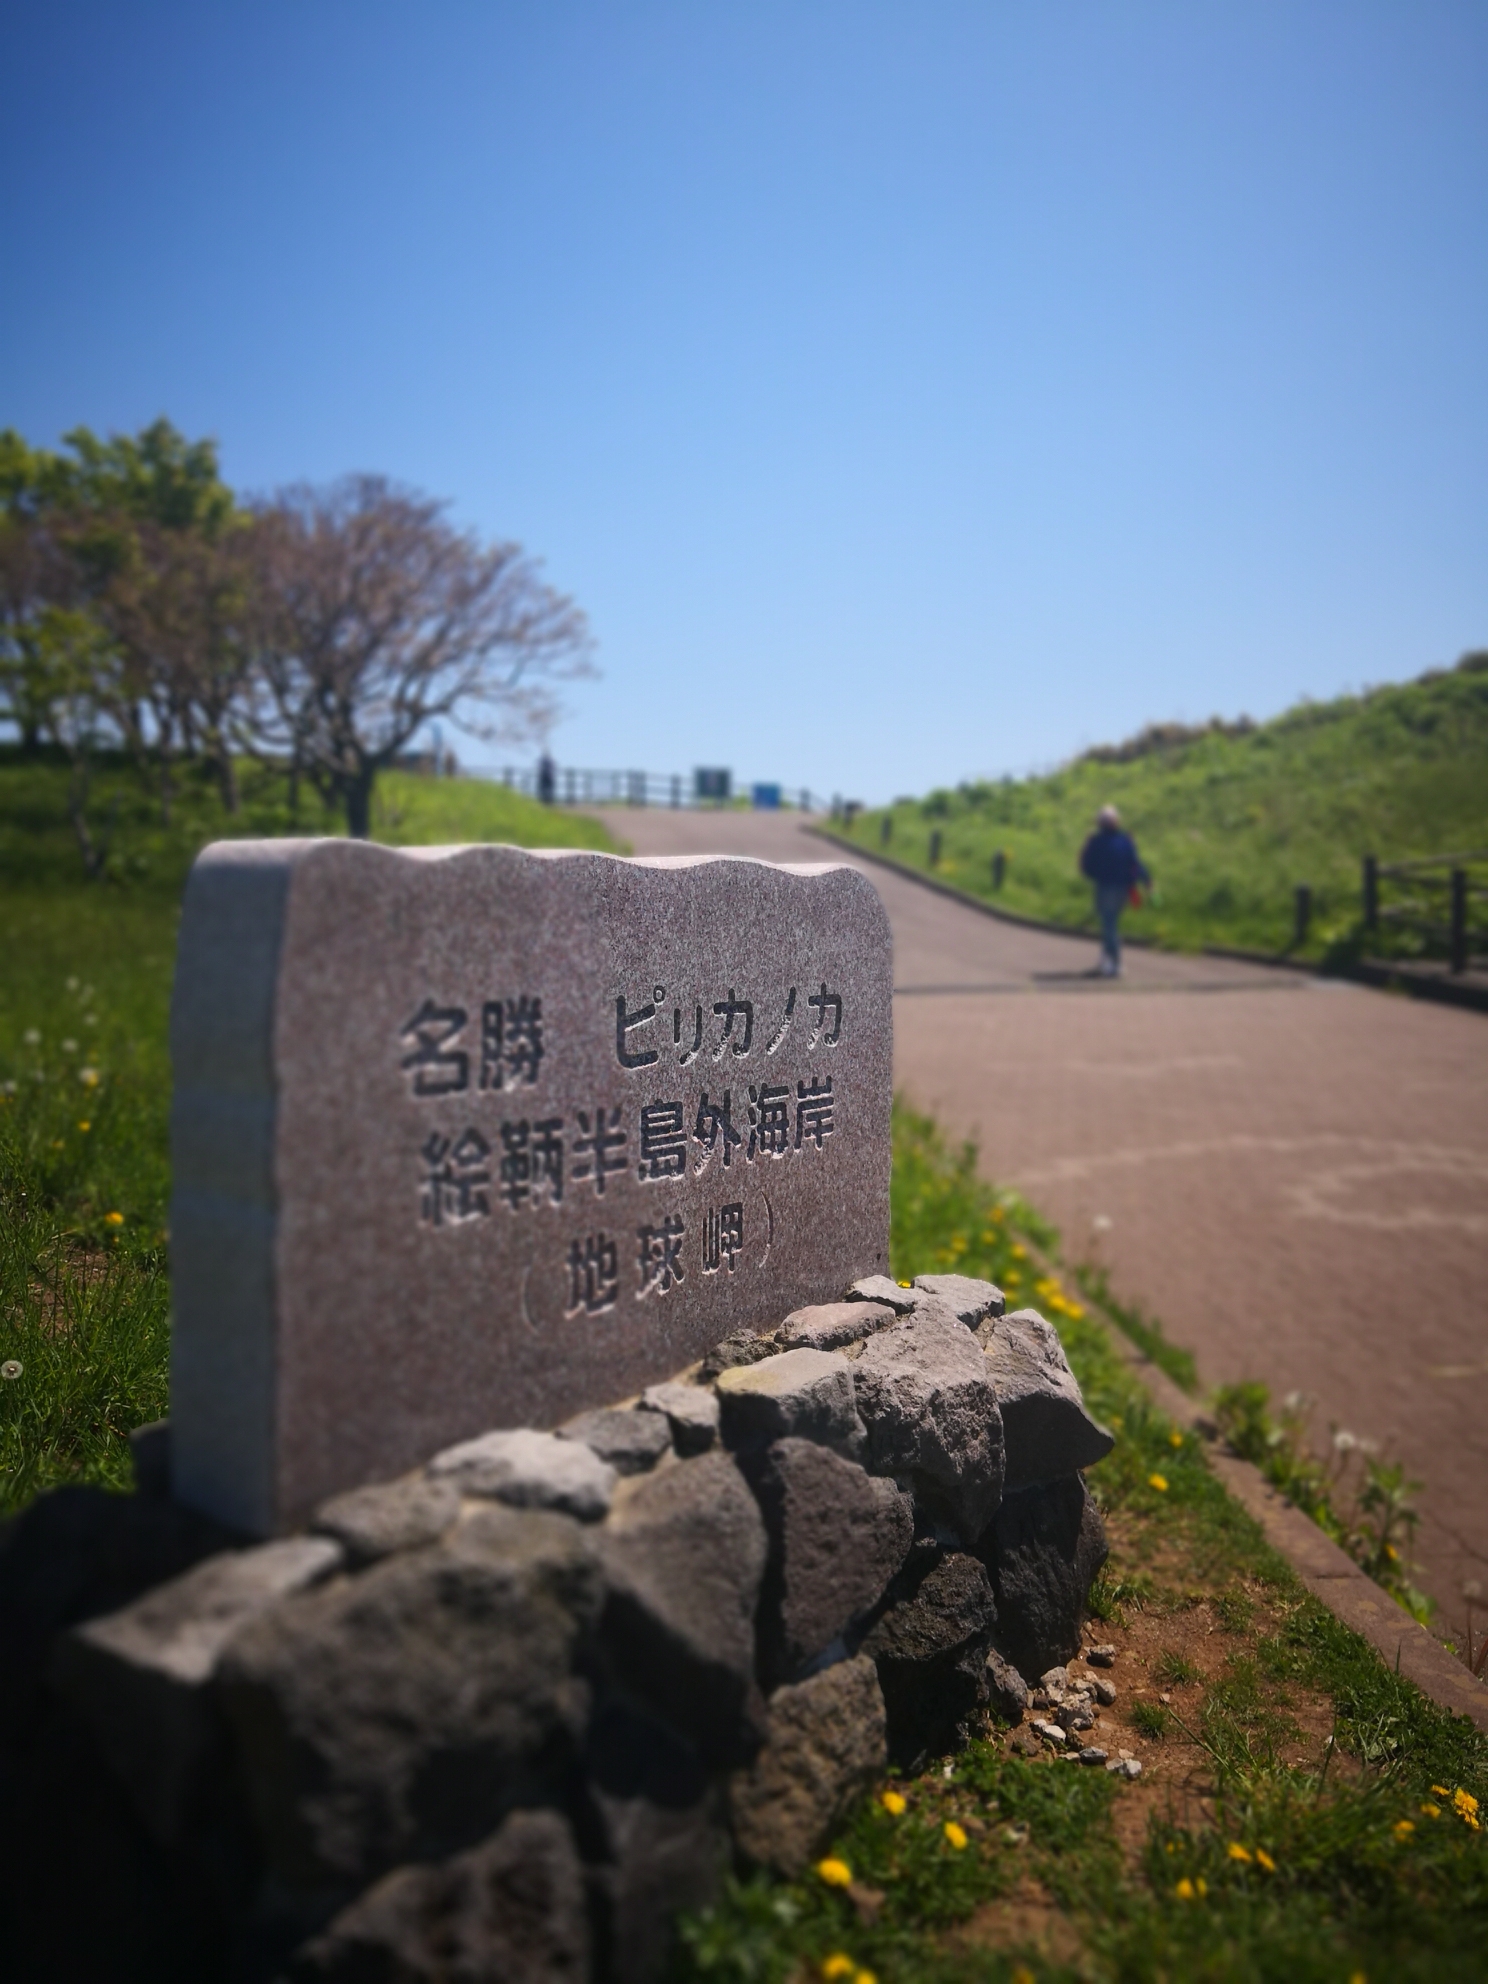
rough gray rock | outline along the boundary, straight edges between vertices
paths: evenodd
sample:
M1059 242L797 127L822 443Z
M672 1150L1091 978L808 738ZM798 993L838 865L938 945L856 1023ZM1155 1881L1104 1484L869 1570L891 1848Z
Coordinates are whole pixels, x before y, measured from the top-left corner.
M1108 1643L1088 1645L1084 1651L1084 1659L1088 1665L1101 1668L1111 1668L1114 1664L1118 1650L1114 1644Z
M566 1422L558 1429L558 1437L581 1442L624 1477L642 1473L654 1466L672 1445L668 1418L649 1410L610 1408L586 1412Z
M706 1354L699 1368L699 1378L711 1384L724 1370L758 1362L777 1353L780 1347L774 1336L743 1329L732 1333L723 1339Z
M967 1328L974 1331L987 1318L1001 1316L1006 1308L1003 1292L990 1282L953 1273L919 1275L914 1279L913 1290L927 1296L950 1311Z
M1002 1414L1007 1458L1005 1492L1069 1474L1095 1464L1111 1451L1115 1437L1090 1416L1055 1329L1034 1310L1026 1309L1000 1317L985 1338L987 1364Z
M567 1767L587 1708L587 1688L571 1676L576 1654L601 1610L602 1582L591 1538L575 1521L557 1513L486 1507L471 1512L446 1543L387 1559L364 1573L283 1603L237 1637L222 1664L222 1683L252 1801L273 1869L286 1888L304 1895L347 1893L407 1859L444 1857L488 1833L517 1803L542 1802Z
M673 1382L648 1387L641 1399L641 1409L665 1415L676 1452L682 1457L694 1457L712 1448L719 1440L720 1414L717 1395L708 1387L680 1382Z
M1029 1703L1029 1689L1021 1674L993 1648L987 1654L986 1677L990 1707L1006 1723L1016 1725L1021 1721Z
M885 1275L875 1275L861 1278L851 1286L847 1299L887 1304L897 1316L910 1313L915 1307L914 1292Z
M310 1528L341 1543L353 1565L364 1566L396 1552L439 1540L453 1525L460 1512L460 1495L449 1480L410 1476L391 1482L352 1490L323 1504L314 1516Z
M744 1760L758 1743L760 1705L754 1675L754 1616L767 1556L766 1531L753 1496L730 1457L721 1451L624 1483L599 1541L609 1585L602 1640L621 1682L691 1740L707 1761L729 1767Z
M291 1984L480 1984L498 1978L505 1984L588 1984L589 1942L582 1869L568 1824L556 1811L513 1811L489 1840L440 1864L398 1867L341 1912L323 1933L298 1951L288 1967Z
M770 1557L760 1607L759 1644L765 1684L799 1674L879 1600L908 1553L913 1535L913 1501L890 1480L868 1476L860 1466L813 1442L794 1438L774 1443L751 1476L771 1541Z
M913 1591L885 1612L862 1642L861 1651L874 1661L886 1704L890 1760L908 1767L924 1754L937 1754L966 1740L988 1699L986 1661L997 1616L993 1594L982 1564L967 1553L952 1553L943 1557Z
M1004 1462L1001 1418L981 1347L961 1324L947 1316L916 1314L871 1337L853 1368L858 1407L868 1425L868 1466L877 1473L913 1476L917 1495L945 1510L966 1540L977 1538L995 1512L1001 1498Z
M873 1660L861 1656L833 1666L796 1685L781 1688L770 1698L768 1739L753 1764L730 1779L729 1798L735 1842L745 1855L790 1877L801 1874L862 1793L883 1773L887 1759L885 1706Z
M759 1451L780 1438L805 1437L856 1459L863 1451L865 1432L854 1402L854 1367L838 1354L819 1350L797 1349L779 1353L752 1365L735 1367L721 1373L716 1381L724 1442L734 1451Z
M979 1543L978 1552L988 1568L997 1602L999 1650L1026 1676L1039 1676L1078 1653L1089 1588L1107 1555L1104 1528L1097 1508L1078 1475L1015 1491L1005 1496L996 1519Z
M138 1598L132 1605L76 1628L59 1640L50 1670L53 1684L83 1717L154 1838L169 1845L185 1834L206 1781L221 1765L224 1733L210 1685L230 1644L258 1615L328 1576L344 1561L339 1545L329 1539L301 1537L218 1555Z
M715 1899L731 1859L718 1780L711 1779L695 1749L659 1718L616 1693L601 1698L592 1717L583 1766L599 1832L590 1878L599 1901L596 1973L610 1984L647 1984L667 1974L679 1911L702 1909Z
M492 1432L444 1450L430 1462L427 1471L431 1479L446 1480L464 1494L497 1500L518 1508L555 1510L588 1522L602 1519L610 1505L618 1475L584 1443L525 1428Z
M886 1304L851 1300L835 1303L814 1305L795 1311L786 1318L779 1331L780 1342L786 1348L810 1348L831 1351L860 1341L892 1321L897 1311Z

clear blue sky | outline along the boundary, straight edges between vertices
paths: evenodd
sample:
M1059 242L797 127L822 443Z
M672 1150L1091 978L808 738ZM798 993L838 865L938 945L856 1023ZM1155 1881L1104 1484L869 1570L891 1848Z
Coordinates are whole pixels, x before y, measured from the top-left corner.
M0 420L47 444L73 424L132 431L159 413L219 441L226 475L243 490L373 468L448 498L461 521L523 542L591 614L603 679L575 687L553 745L562 762L674 770L705 761L868 798L1048 763L1155 719L1274 711L1301 697L1413 674L1488 641L1488 6L1481 0L1029 0L976 4L564 4L9 0L0 29L7 107L0 143Z

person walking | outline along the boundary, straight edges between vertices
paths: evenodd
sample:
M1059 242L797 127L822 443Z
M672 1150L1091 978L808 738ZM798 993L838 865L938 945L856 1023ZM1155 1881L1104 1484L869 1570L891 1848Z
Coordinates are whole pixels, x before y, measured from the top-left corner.
M1086 840L1080 856L1080 871L1093 885L1096 910L1101 932L1102 954L1097 973L1104 977L1119 977L1121 969L1120 915L1137 884L1150 885L1150 874L1140 858L1133 838L1122 828L1119 813L1112 804L1101 807L1094 830Z

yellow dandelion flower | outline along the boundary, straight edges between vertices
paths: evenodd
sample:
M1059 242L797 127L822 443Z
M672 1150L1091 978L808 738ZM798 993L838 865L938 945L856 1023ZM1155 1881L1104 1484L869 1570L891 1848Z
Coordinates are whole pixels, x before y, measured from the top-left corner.
M1148 1486L1159 1492L1167 1492L1169 1487L1168 1479L1160 1473L1154 1473L1148 1476Z
M1232 1841L1228 1844L1227 1853L1229 1858L1234 1861L1245 1864L1251 1864L1253 1856L1249 1849L1239 1842Z
M124 1223L124 1215L116 1210L110 1210L104 1217L104 1223L112 1227L121 1227Z
M1066 1314L1073 1320L1080 1320L1084 1318L1086 1312L1083 1306L1070 1300L1066 1305Z
M833 1980L852 1978L857 1967L853 1959L844 1952L836 1951L824 1958L820 1966L820 1976L830 1984Z
M1175 1429L1169 1433L1169 1445L1175 1449L1181 1449L1183 1442L1183 1436L1179 1430Z
M1415 1823L1409 1819L1402 1818L1394 1824L1392 1831L1396 1840L1402 1842L1408 1840L1415 1830Z
M88 1133L91 1129L91 1122L88 1120L79 1120L76 1127L80 1133Z
M65 1141L61 1139L52 1140L51 1148L55 1150L62 1150L65 1146Z
M94 1067L85 1067L78 1070L78 1081L86 1087L91 1088L98 1086L100 1078L100 1072Z
M1396 1547L1392 1544L1386 1543L1385 1550L1387 1557L1393 1562L1399 1562L1399 1553Z
M816 1870L818 1877L829 1886L845 1888L851 1884L853 1876L849 1865L840 1858L830 1856L817 1863Z
M1349 1984L1368 1984L1367 1974L1362 1971L1356 1971L1350 1974Z
M881 1803L886 1812L895 1817L903 1815L907 1808L907 1801L901 1793L890 1788L881 1794Z
M964 1850L968 1844L968 1836L963 1827L953 1819L945 1822L943 1829L944 1835L950 1846L957 1851Z
M877 1984L876 1974L864 1968L856 1971L853 1978L853 1984Z
M1274 1873L1276 1869L1276 1863L1266 1850L1258 1847L1255 1851L1256 1862L1268 1873Z
M898 1285L902 1288L907 1289L911 1287L910 1281L906 1280L899 1280Z
M1479 1802L1477 1798L1463 1789L1459 1788L1454 1792L1452 1800L1453 1806L1459 1813L1475 1815L1479 1809Z
M1189 1878L1185 1877L1176 1882L1174 1893L1177 1898L1185 1900L1194 1899L1195 1891L1193 1883Z
M1034 1974L1025 1967L1020 1966L1012 1972L1011 1984L1036 1984Z
M1450 1799L1452 1794L1448 1788L1434 1783L1431 1788L1434 1796L1445 1799Z
M1436 1803L1426 1802L1419 1807L1421 1814L1434 1819L1440 1817L1441 1809Z
M1200 1898L1207 1896L1207 1885L1203 1877L1198 1877L1195 1883L1196 1891Z

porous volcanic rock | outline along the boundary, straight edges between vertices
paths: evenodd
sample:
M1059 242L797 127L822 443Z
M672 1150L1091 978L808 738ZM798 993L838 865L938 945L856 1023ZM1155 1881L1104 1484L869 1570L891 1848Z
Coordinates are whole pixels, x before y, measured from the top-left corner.
M784 1348L811 1348L830 1351L858 1342L894 1320L896 1312L890 1305L858 1301L811 1305L794 1312L786 1318L778 1333Z
M967 1328L974 1331L986 1318L1000 1316L1005 1308L1005 1298L1002 1291L990 1282L953 1273L937 1273L915 1276L913 1290L950 1311Z
M1055 1329L1035 1310L1020 1310L1000 1317L985 1336L987 1366L1001 1409L1006 1451L1005 1492L1079 1471L1096 1463L1112 1450L1115 1437L1090 1416Z
M551 1510L574 1516L581 1521L599 1521L608 1510L618 1474L585 1443L528 1428L495 1431L444 1450L428 1463L429 1478L448 1481L464 1494L497 1500L517 1508Z
M913 1477L918 1498L947 1513L965 1540L975 1540L995 1512L1001 1499L1004 1459L1001 1418L983 1352L969 1330L949 1316L917 1313L872 1336L852 1369L858 1407L868 1427L868 1466L876 1473Z
M717 1380L724 1442L734 1451L757 1451L785 1437L805 1437L857 1459L863 1451L864 1428L854 1403L854 1368L844 1357L822 1350L800 1348L782 1352L754 1364L722 1371Z
M707 1451L718 1443L720 1435L720 1411L717 1396L710 1387L682 1382L670 1382L646 1388L641 1400L641 1409L665 1415L669 1425L674 1448L679 1455L690 1458Z
M766 1683L798 1675L879 1600L908 1553L913 1534L913 1501L891 1480L869 1476L860 1466L810 1441L792 1438L773 1444L751 1476L770 1537L770 1557L760 1609L760 1652Z
M735 1840L744 1855L789 1876L800 1874L860 1796L882 1774L887 1760L886 1714L877 1671L872 1660L861 1655L828 1668L795 1685L779 1688L769 1701L769 1737L753 1764L730 1779L730 1808Z
M348 1491L320 1506L311 1522L311 1529L339 1541L353 1565L364 1566L396 1552L438 1540L454 1523L460 1511L460 1495L450 1481L417 1475Z
M1080 1476L1074 1476L1016 1490L1005 1496L999 1513L977 1547L987 1566L997 1602L997 1646L1025 1678L1041 1676L1046 1670L1069 1661L1078 1652L1089 1587L1109 1553L1102 1519Z
M602 1629L603 1644L622 1682L697 1745L706 1760L729 1768L751 1755L759 1739L759 1697L754 1675L754 1616L767 1556L767 1534L754 1497L728 1454L717 1452L623 1483L599 1540L609 1588Z
M582 1413L558 1428L559 1437L581 1442L624 1477L642 1473L654 1466L672 1445L668 1418L652 1411L629 1408L605 1408Z
M967 1552L952 1552L942 1557L917 1586L886 1611L863 1640L861 1650L876 1666L887 1710L889 1759L907 1768L924 1754L937 1754L966 1739L988 1698L986 1661L998 1612L984 1566Z

